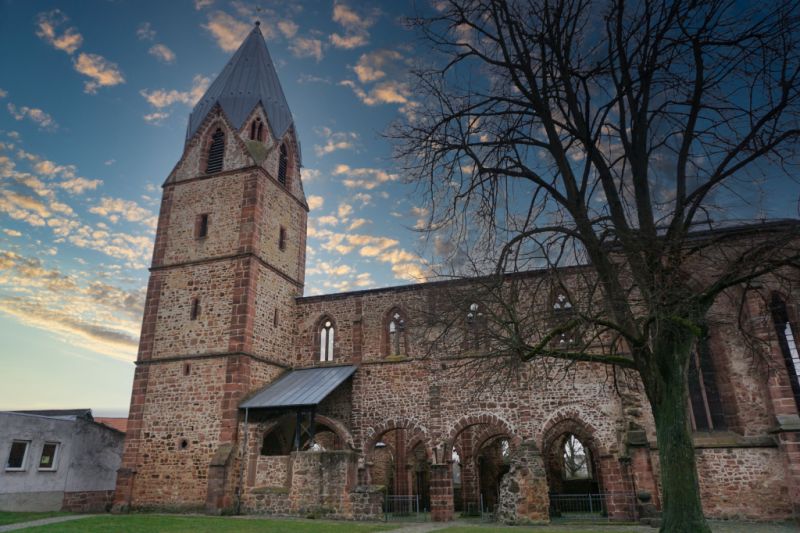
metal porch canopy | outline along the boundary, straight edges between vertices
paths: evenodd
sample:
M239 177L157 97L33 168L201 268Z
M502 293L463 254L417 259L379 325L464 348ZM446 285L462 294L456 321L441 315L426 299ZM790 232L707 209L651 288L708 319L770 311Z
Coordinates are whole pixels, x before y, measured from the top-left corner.
M318 404L355 373L358 367L349 365L293 370L283 375L276 381L266 386L252 397L239 405L240 409L274 409L297 408L310 408Z

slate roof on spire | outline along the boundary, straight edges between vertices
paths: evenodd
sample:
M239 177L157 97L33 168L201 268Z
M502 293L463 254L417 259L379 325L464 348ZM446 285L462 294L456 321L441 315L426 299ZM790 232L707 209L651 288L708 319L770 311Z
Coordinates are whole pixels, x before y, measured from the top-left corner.
M194 108L190 115L186 138L187 142L195 134L214 105L219 103L228 118L236 128L240 128L255 106L260 100L265 110L274 137L280 139L294 122L287 103L274 66L259 26L256 25Z

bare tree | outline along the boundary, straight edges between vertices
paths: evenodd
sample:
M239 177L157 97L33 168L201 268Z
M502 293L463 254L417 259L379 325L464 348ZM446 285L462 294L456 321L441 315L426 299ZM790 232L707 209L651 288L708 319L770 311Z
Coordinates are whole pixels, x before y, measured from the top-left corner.
M705 326L709 309L719 298L763 275L777 276L798 266L798 224L793 220L732 231L723 228L759 215L749 202L771 192L781 199L798 192L790 174L797 169L800 101L800 39L798 3L780 1L748 8L733 0L682 1L566 0L443 0L436 3L437 15L412 21L442 63L417 71L419 104L412 117L391 132L409 177L419 185L431 213L427 230L451 259L459 259L461 273L485 274L479 297L474 284L462 291L485 307L469 309L471 321L481 320L487 350L507 361L509 369L531 360L591 361L638 373L654 416L660 457L664 532L709 532L701 508L692 439L687 420L687 373L694 342ZM543 325L524 311L543 305L543 292L552 293L556 286L572 293ZM543 277L509 275L525 269L564 266ZM461 344L478 343L467 334Z

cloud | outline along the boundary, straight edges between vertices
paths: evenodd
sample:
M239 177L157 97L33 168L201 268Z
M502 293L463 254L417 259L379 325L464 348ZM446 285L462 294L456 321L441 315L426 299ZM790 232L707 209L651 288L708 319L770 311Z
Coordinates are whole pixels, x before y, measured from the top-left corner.
M174 62L176 58L174 52L165 45L161 44L155 44L149 49L148 53L163 62L169 64Z
M324 204L324 198L321 196L312 195L307 198L308 205L311 210L320 209Z
M158 125L165 119L171 115L167 112L154 112L152 113L146 114L142 117L145 121L151 124Z
M251 25L241 21L222 11L216 11L209 15L207 24L203 26L216 40L219 47L226 52L231 52L236 50L244 39L252 29Z
M283 35L288 39L294 37L300 27L294 22L290 20L282 20L277 23L278 28Z
M351 205L345 203L341 203L338 207L337 212L338 217L344 221L352 214L353 210Z
M314 180L318 178L322 173L317 169L302 167L301 170L301 179L306 183Z
M415 282L424 282L426 279L426 275L423 269L418 264L412 263L400 263L392 266L392 270L397 279L405 280Z
M321 225L331 225L333 226L338 225L339 221L337 218L331 215L327 215L325 216L321 216L316 219L317 223Z
M207 7L208 7L214 3L214 0L194 0L194 6L196 10L201 10Z
M144 22L137 28L136 33L137 37L141 40L149 40L151 41L155 39L156 33L153 29L150 22Z
M9 102L7 108L10 114L18 121L20 121L26 118L36 123L42 130L55 131L58 129L58 125L51 115L38 108L32 108L25 106L16 107L13 103Z
M0 88L0 98L4 98L8 95L7 91L4 90Z
M50 268L39 258L23 256L9 250L0 250L0 313L13 317L25 324L58 336L62 340L101 353L129 361L135 357L141 314L144 303L144 288L128 290L99 281L81 282L78 276Z
M314 145L315 154L319 157L341 150L354 148L355 142L358 138L358 134L354 132L334 132L329 128L328 127L314 128L316 133L325 139L325 145Z
M369 222L369 220L362 218L358 218L354 220L353 220L351 224L347 227L348 231L352 231L357 229Z
M353 273L353 269L347 265L335 265L328 262L320 261L306 271L309 275L322 274L329 276L342 276Z
M289 48L292 52L294 56L299 58L312 57L318 62L322 60L323 56L322 42L318 39L302 37L297 37L292 42Z
M404 104L409 102L409 99L412 93L408 84L404 82L389 80L376 85L368 91L361 87L351 80L343 80L338 84L351 88L356 96L365 104L369 106L374 106L379 104L394 103Z
M72 194L81 194L88 190L93 190L103 183L101 179L89 179L82 177L75 177L77 178L68 179L57 183L56 185L61 188Z
M90 213L97 214L115 222L122 218L130 222L140 222L154 230L157 223L157 217L150 211L138 205L136 202L117 198L103 197L98 205L94 206L89 209Z
M374 82L387 76L386 70L390 67L395 67L394 63L403 60L403 55L396 51L387 49L382 49L367 53L362 54L353 69L361 83L365 83Z
M7 235L13 237L19 237L23 234L22 233L18 231L10 229L3 229L3 232Z
M182 103L188 106L193 106L203 95L210 84L211 80L204 76L198 74L193 77L191 90L185 91L158 89L149 92L147 89L142 89L140 93L150 105L157 109L161 109L172 105L176 103Z
M36 172L50 177L58 175L68 178L74 177L76 169L74 165L70 165L62 166L48 160L37 160L33 167Z
M399 178L398 174L389 173L384 170L372 168L352 168L345 164L338 164L332 173L337 176L348 176L341 181L347 188L362 188L367 190L371 190L383 183L396 180Z
M37 17L36 27L37 27L36 35L43 39L55 48L63 51L69 54L73 53L82 45L83 39L82 35L73 27L68 27L60 34L57 33L57 28L69 20L67 16L57 8L51 11L39 13Z
M374 23L380 11L374 10L367 16L361 15L351 8L344 4L335 4L333 10L333 21L341 25L345 31L344 35L334 33L330 35L330 40L332 45L338 48L351 49L366 45L370 36L368 30Z
M92 79L84 83L84 91L89 94L96 94L98 87L114 86L125 82L124 76L116 64L97 54L80 53L74 63L75 70Z

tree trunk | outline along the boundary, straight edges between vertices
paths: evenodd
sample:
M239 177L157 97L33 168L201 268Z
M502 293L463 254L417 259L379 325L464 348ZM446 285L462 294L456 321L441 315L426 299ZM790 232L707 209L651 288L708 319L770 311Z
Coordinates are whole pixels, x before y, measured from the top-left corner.
M689 422L688 403L687 366L691 358L693 343L695 336L688 328L672 325L655 340L654 359L659 367L652 370L645 382L655 421L660 462L660 471L662 491L662 522L660 533L711 533L710 529L705 520L702 510L692 437Z

